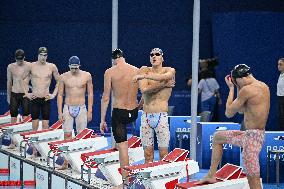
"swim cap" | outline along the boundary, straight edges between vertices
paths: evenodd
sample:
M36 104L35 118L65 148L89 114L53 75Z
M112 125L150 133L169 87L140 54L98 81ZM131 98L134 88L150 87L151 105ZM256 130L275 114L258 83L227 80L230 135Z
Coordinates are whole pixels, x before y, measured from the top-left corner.
M17 51L16 49L15 55L15 59L18 60L23 60L25 58L25 54L23 50L22 49L18 49Z
M45 47L40 47L38 51L38 54L44 53L48 53L47 48Z
M47 48L45 47L40 47L38 50L38 54L42 53L46 53L47 55Z
M250 67L245 64L239 64L238 66L237 64L231 72L231 75L233 78L234 79L245 77L251 74L251 70Z
M76 67L80 66L80 60L77 56L73 56L69 58L69 67Z
M119 49L116 49L112 51L112 59L116 59L122 57L123 57L123 51Z
M157 51L162 55L163 55L163 51L159 48L154 48L151 50L151 54L153 52L157 52Z

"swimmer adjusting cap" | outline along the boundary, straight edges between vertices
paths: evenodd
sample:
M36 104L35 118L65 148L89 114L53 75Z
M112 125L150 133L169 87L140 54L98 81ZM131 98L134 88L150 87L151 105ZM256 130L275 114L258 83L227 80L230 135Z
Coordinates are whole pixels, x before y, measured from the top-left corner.
M251 70L250 67L245 64L239 64L238 66L237 64L231 72L231 75L234 79L239 78L245 77L251 74Z
M112 59L116 59L122 57L123 57L123 51L119 49L116 49L112 51Z

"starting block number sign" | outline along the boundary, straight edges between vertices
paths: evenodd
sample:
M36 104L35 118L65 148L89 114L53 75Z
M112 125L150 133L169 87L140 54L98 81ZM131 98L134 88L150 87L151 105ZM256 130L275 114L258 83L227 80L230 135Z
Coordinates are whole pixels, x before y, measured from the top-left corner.
M61 189L65 189L65 179L62 178L58 176L54 175L52 175L51 180L51 188L54 189L58 189L56 188L60 189L63 188Z
M212 150L212 145L214 134L217 131L236 130L240 130L240 124L236 123L222 122L199 122L197 128L197 159L199 163L200 168L207 169L211 168L210 167ZM223 165L227 163L238 165L240 164L240 148L236 146L230 145L232 144L224 144L223 146L223 150L222 163Z
M82 189L83 187L70 181L68 181L67 184L67 189Z
M268 152L272 150L278 150L283 151L284 149L284 140L279 140L279 136L284 136L284 132L282 131L266 131L265 134L265 140L263 144L262 149L260 153L260 164L261 176L266 182L266 178L267 174L266 172L267 160ZM270 178L269 182L275 182L276 176L276 160L276 154L274 153L270 155L270 166L269 170ZM284 182L284 170L283 172L284 164L284 153L280 153L279 162L279 169L280 169L279 173L280 183Z
M21 169L20 164L20 160L12 157L10 157L10 180L19 180L21 179L20 176Z
M189 147L189 144L186 145L184 146L179 146L175 144L179 143L176 141L178 140L176 136L176 131L182 132L181 131L185 132L187 131L188 133L187 138L184 134L183 139L185 136L188 140L189 139L190 131L190 126L192 125L186 122L187 120L191 120L191 116L170 116L168 117L170 132L170 150L172 150L177 147L186 149L186 146Z
M36 189L48 189L48 172L38 168L36 168L36 174L35 172L36 176L35 174L36 178Z

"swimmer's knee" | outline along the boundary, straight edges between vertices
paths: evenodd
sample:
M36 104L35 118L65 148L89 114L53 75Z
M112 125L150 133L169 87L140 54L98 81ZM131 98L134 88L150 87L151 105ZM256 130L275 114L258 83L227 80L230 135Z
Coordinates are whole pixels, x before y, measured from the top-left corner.
M213 138L213 143L220 144L222 144L226 142L226 138L222 133L222 131L218 131L214 133Z
M119 136L114 136L114 140L115 138L116 143L120 144L126 142L127 142L127 137Z

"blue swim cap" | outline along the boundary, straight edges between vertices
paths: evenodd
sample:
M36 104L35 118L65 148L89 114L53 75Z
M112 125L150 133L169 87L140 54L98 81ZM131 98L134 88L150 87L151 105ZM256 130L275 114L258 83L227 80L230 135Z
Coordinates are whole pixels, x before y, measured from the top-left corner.
M77 56L73 56L69 58L69 66L80 66L80 60Z

